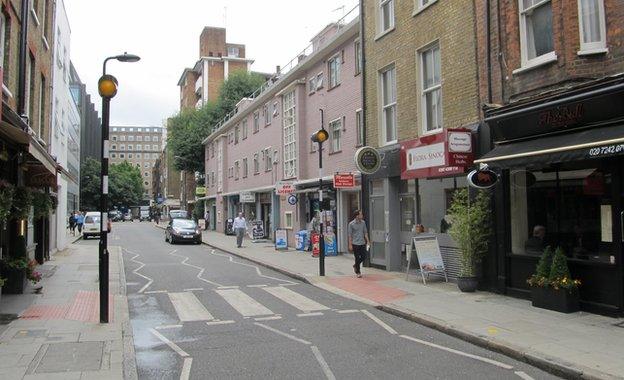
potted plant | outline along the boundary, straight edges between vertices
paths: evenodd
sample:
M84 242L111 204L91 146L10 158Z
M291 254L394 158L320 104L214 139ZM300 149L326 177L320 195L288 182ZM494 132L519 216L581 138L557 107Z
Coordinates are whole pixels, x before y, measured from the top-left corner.
M558 246L553 256L550 252L550 258L547 254L550 248L545 251L536 269L536 273L527 281L531 287L532 302L533 306L566 313L576 312L580 309L579 304L579 296L578 289L581 284L580 280L571 278L566 257L562 248Z
M41 274L35 270L37 263L35 260L29 260L26 255L25 241L23 235L16 238L16 248L14 254L0 260L0 267L2 275L6 280L1 291L6 294L22 294L26 286L26 282L31 281L34 285L41 280Z
M460 273L457 279L459 289L464 292L474 292L478 284L477 270L481 261L488 251L489 240L491 235L490 218L491 214L489 196L485 191L479 191L474 199L470 199L469 188L464 188L455 192L449 211L451 222L449 234L459 246L460 256Z
M30 212L30 206L31 208L33 198L32 193L29 188L25 187L17 187L14 195L11 212L11 217L17 220L21 220L27 218Z

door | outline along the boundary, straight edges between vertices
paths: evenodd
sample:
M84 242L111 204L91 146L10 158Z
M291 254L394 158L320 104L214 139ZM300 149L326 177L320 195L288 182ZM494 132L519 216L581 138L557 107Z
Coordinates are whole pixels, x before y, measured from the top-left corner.
M370 259L372 264L385 266L386 264L385 252L386 238L385 215L384 196L372 196L371 199L371 228L370 226L371 233L370 237L372 245L370 251Z

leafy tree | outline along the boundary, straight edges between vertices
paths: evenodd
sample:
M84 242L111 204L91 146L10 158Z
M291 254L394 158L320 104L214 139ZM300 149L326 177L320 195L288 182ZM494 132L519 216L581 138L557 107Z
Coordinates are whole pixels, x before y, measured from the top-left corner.
M223 117L234 109L236 105L242 98L250 96L255 91L262 86L266 79L258 73L250 73L242 70L240 71L236 71L229 75L228 79L225 80L220 89L218 100L219 119Z
M122 163L111 165L109 172L109 179L110 205L127 206L137 205L142 199L144 190L142 182L143 182L140 169L132 165L126 161L122 162Z
M100 174L101 168L100 161L88 157L87 159L81 168L80 207L83 211L94 211L99 209L100 195Z

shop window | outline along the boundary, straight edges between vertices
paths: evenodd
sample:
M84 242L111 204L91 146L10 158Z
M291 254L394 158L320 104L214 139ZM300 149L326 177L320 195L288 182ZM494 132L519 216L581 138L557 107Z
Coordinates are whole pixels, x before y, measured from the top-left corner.
M540 255L546 246L563 248L566 256L575 259L608 263L613 262L612 241L612 197L611 193L612 177L610 172L594 168L580 169L576 168L572 170L559 170L527 172L522 170L512 172L510 176L510 208L512 253L519 254Z
M425 232L432 233L447 233L452 221L448 216L448 209L452 200L453 195L456 190L467 187L467 182L464 176L439 179L419 179L418 182L419 203L418 201L420 220Z

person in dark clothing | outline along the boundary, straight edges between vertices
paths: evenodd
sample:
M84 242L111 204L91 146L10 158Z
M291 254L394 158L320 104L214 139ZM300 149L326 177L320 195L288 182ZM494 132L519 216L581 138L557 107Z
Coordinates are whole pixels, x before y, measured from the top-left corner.
M544 242L546 231L545 227L541 225L534 226L532 235L525 243L525 251L528 253L537 254L541 255L545 247Z
M358 209L354 214L353 220L348 224L348 235L349 251L354 252L355 262L353 266L355 273L358 278L362 277L360 266L363 261L364 261L367 249L370 244L368 233L365 221L363 219L363 213Z
M68 222L70 231L73 236L75 236L76 221L75 216L75 211L74 211L69 215Z

